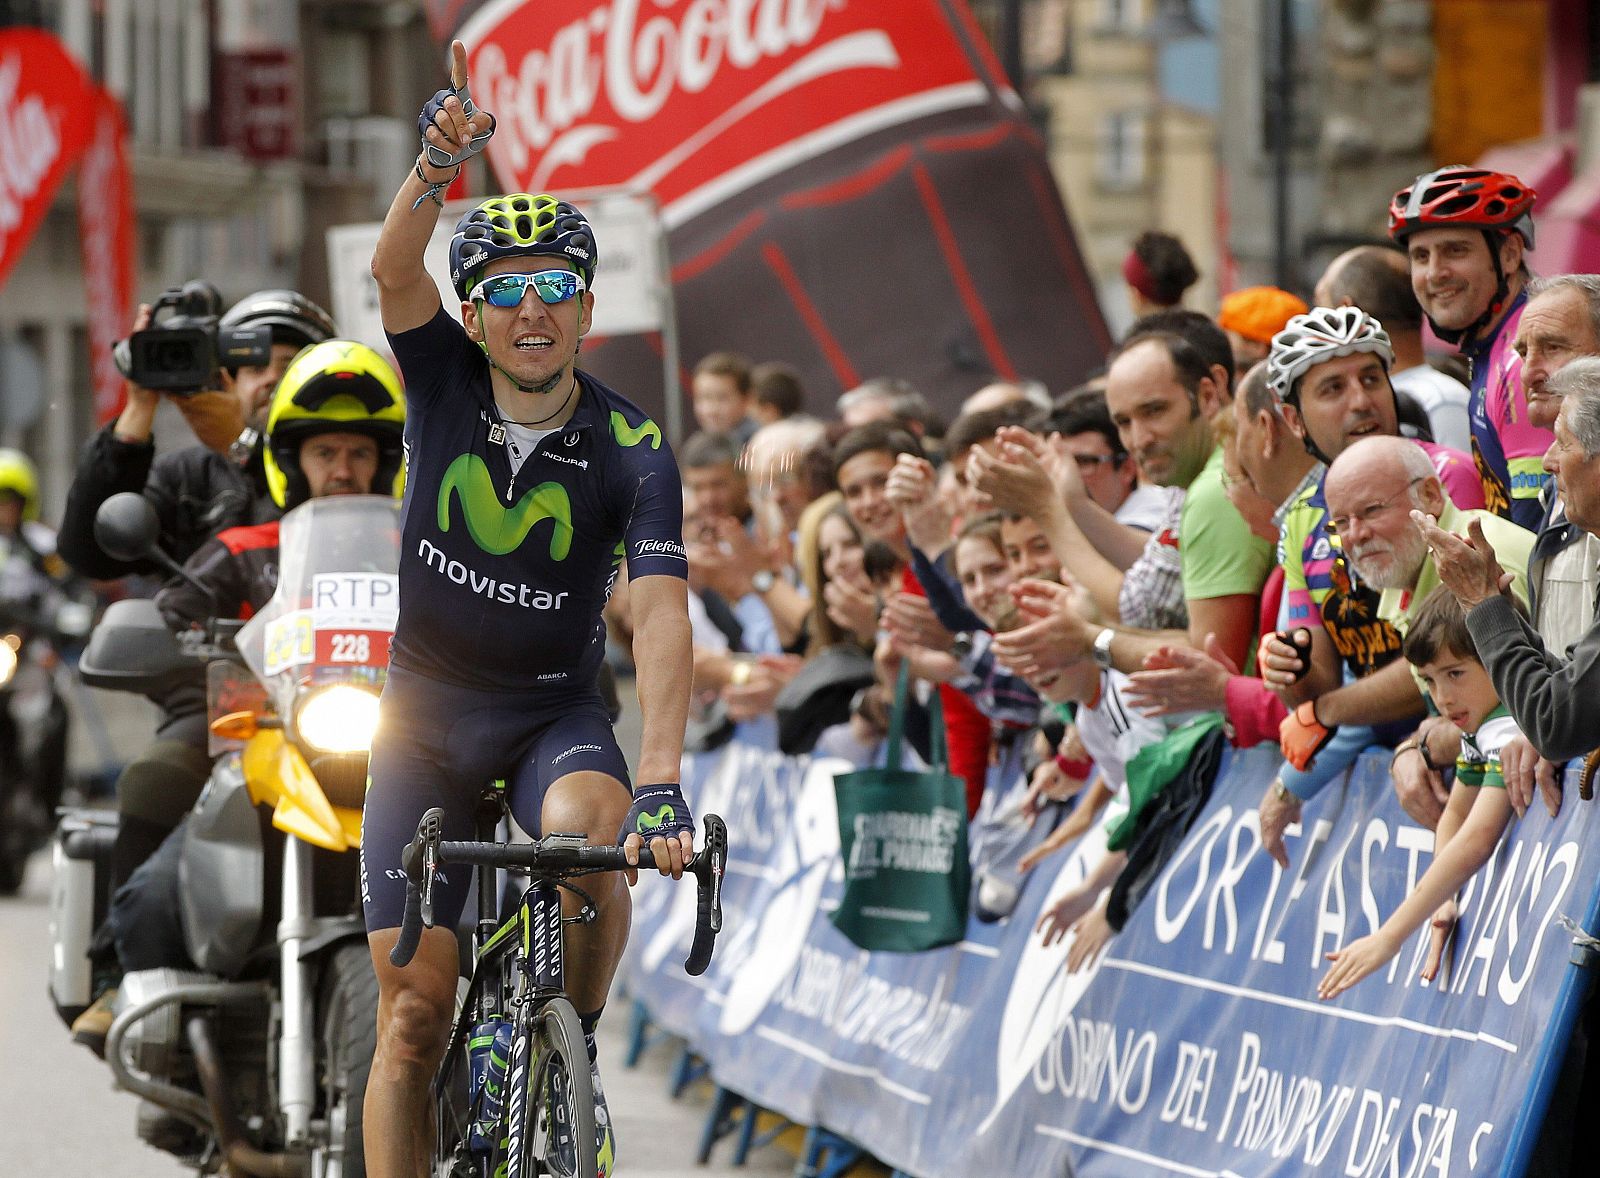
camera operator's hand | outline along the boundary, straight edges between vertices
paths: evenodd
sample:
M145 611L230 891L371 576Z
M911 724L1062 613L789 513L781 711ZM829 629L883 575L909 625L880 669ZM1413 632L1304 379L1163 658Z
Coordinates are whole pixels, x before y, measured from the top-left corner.
M244 429L246 422L246 413L236 388L236 379L223 369L221 373L222 390L204 390L185 396L176 396L172 399L199 441L209 449L225 454Z

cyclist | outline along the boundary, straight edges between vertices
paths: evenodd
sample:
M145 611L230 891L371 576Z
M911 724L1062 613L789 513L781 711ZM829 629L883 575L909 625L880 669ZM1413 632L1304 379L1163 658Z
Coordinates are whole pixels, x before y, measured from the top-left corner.
M478 791L492 779L504 779L511 812L527 832L582 832L591 843L622 843L636 863L646 834L661 871L679 876L692 849L692 825L678 782L692 665L679 475L660 428L631 403L574 365L579 342L591 325L596 248L591 225L575 207L550 195L513 194L484 200L460 219L451 241L449 268L463 323L446 314L423 259L446 185L493 131L493 117L469 104L464 47L455 42L451 80L422 110L423 152L390 206L373 259L384 326L406 382L408 465L400 570L400 608L364 814L363 885L370 945L380 987L379 1027L363 1122L369 1174L415 1178L426 1173L431 1145L430 1079L443 1055L454 1012L459 957L453 929L464 903L469 873L450 871L433 892L437 922L406 969L389 964L405 904L399 856L428 807L443 807L445 839L472 839ZM594 683L605 645L601 610L623 559L628 566L643 739L636 792ZM593 1059L593 1033L628 933L627 889L607 874L590 882L599 918L575 927L568 941L569 987ZM597 1074L597 1172L610 1174L615 1144Z
M1420 176L1394 196L1389 209L1389 234L1408 253L1412 286L1436 336L1458 346L1471 363L1469 415L1474 456L1488 509L1536 532L1542 513L1539 496L1546 479L1541 459L1553 441L1552 431L1532 425L1513 342L1531 278L1523 255L1534 243L1532 212L1537 193L1512 175L1452 164Z

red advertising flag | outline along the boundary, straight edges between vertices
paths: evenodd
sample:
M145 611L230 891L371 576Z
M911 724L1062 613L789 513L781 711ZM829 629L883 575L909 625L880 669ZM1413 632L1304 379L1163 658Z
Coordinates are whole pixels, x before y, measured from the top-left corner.
M106 422L120 410L124 381L113 359L112 348L132 320L134 304L135 221L132 185L125 152L125 129L120 104L109 92L101 91L95 101L92 137L83 158L78 187L80 231L84 260L95 419Z
M0 285L25 250L63 178L89 141L95 90L90 81L56 38L47 32L30 29L0 30Z
M757 360L782 359L800 368L814 408L824 411L839 392L868 376L904 376L945 408L993 377L1034 377L1060 391L1099 364L1110 341L1042 146L962 0L489 0L461 24L473 97L498 120L487 156L506 189L565 191L616 185L652 192L668 229L680 347L686 364L713 350L737 349ZM659 340L624 337L584 342L584 365L654 409L650 386L659 382ZM595 297L605 299L605 244L602 239Z

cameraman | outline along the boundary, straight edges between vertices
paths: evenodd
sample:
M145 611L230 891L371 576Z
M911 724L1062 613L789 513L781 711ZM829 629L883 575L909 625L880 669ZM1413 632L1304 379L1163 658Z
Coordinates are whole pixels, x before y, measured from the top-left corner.
M206 540L226 528L269 521L280 514L266 492L259 439L272 394L289 361L303 348L333 337L337 332L328 313L301 294L287 290L264 290L245 297L220 318L219 328L267 327L272 334L269 363L219 371L221 389L171 397L202 443L157 456L152 439L153 420L162 394L128 382L125 407L119 417L92 438L83 451L67 500L58 542L61 556L82 575L103 580L159 570L153 564L120 562L104 552L93 537L93 521L100 504L116 492L140 491L157 511L163 550L181 565ZM133 328L140 332L150 325L150 308L142 305Z
M94 538L93 523L100 504L124 490L142 493L157 511L161 548L180 565L221 530L271 521L281 515L267 488L260 440L273 393L288 364L301 349L337 334L331 316L305 296L289 290L262 290L244 298L219 319L218 328L270 328L271 344L268 364L219 371L219 388L171 397L202 442L157 456L152 438L153 420L162 394L128 382L125 407L119 417L92 437L85 447L69 492L58 538L58 552L78 573L101 581L160 570L151 562L122 562L105 553ZM197 681L155 701L162 710L155 740L124 768L117 781L119 823L111 859L112 886L120 885L159 846L165 834L199 794L209 773L204 684ZM110 1008L98 1004L85 1014L84 1035L92 1043ZM151 307L141 306L133 330L150 327Z

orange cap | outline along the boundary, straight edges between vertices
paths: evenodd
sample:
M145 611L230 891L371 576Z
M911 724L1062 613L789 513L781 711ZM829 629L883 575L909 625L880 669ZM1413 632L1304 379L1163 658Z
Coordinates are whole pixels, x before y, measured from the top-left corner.
M1217 321L1222 328L1233 331L1250 340L1270 345L1272 337L1284 328L1292 316L1308 313L1308 305L1300 298L1279 288L1268 286L1255 286L1233 292L1223 298Z

